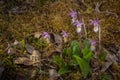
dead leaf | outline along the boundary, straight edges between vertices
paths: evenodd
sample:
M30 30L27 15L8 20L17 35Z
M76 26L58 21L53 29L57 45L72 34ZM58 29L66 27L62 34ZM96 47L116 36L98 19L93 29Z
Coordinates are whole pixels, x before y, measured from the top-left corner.
M104 48L104 51L108 53L107 54L105 61L106 59L106 61L102 66L101 72L105 72L112 64L117 64L117 59L116 55L112 54L107 50Z
M29 58L23 57L19 57L13 60L15 61L12 61L16 64L22 64L26 61L29 61Z
M62 49L63 49L62 45L58 45L57 47L56 45L56 51L60 53L62 53Z
M56 55L60 55L62 53L57 51L51 50L53 51L49 51L47 55L50 59L51 58Z
M29 59L30 58L24 57L17 57L19 58L15 58L13 61L14 64L21 64L28 65L28 66L32 65L36 63L37 63L39 62L34 62Z
M117 60L118 63L120 63L120 46L119 48L116 55L118 59Z
M46 48L44 53L46 57L52 58L54 54L55 55L60 55L62 52L62 45L57 45L51 44L50 46Z
M49 72L49 76L50 80L58 80L56 79L60 76L55 69L50 69Z
M34 62L30 60L25 62L24 61L24 65L31 66L29 65L36 66L35 64L40 63L37 61Z
M34 34L34 38L40 38L41 34L40 32L35 32Z
M102 67L101 72L105 72L112 64L112 62L105 62Z
M41 59L40 54L38 50L33 50L32 55L30 55L30 60L34 62L40 62Z
M28 44L26 44L26 49L28 53L32 54L35 49L34 48L34 47Z
M57 34L52 33L50 34L55 44L61 44L62 42L62 37L61 36Z
M34 78L36 75L37 71L36 70L32 70L31 74L31 78Z
M107 54L106 59L106 60L115 64L117 64L117 58L115 54L109 54L111 53Z

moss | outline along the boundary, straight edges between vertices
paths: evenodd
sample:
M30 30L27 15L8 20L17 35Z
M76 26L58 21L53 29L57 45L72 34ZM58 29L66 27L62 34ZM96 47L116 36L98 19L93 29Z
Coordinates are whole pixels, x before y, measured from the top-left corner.
M19 39L25 38L25 37L34 32L38 31L43 32L41 31L46 31L51 32L60 33L63 29L69 33L73 33L71 34L70 35L70 40L75 39L76 35L74 26L71 23L71 18L69 17L69 13L71 8L82 14L77 17L79 18L80 20L82 16L85 20L86 25L87 24L88 37L94 39L98 40L98 35L93 32L88 23L89 19L94 19L98 18L98 19L102 20L100 26L101 24L102 34L102 44L113 44L120 45L120 39L119 35L120 27L119 28L120 22L120 18L116 18L115 15L119 13L119 5L117 0L113 1L109 0L108 1L104 1L101 7L100 6L101 13L96 14L90 13L86 13L87 9L83 10L85 11L81 11L82 7L82 5L79 5L77 2L77 1L72 2L68 1L61 0L59 1L55 1L54 3L50 4L49 2L44 5L43 6L41 10L37 10L35 11L31 8L29 9L27 13L19 14L10 14L9 12L9 22L4 20L0 24L1 28L2 28L0 32L6 32L6 28L9 31L14 38ZM86 9L89 5L92 9L96 6L94 5L98 2L95 0L95 1L93 0L93 3L90 3L90 1L85 0L86 5L84 6L87 6ZM116 14L109 14L108 16L104 15L106 14L101 12L105 12L105 10L108 10ZM83 36L84 38L84 33ZM9 36L11 35L6 35Z
M21 14L13 13L9 12L8 10L10 10L18 3L14 2L6 3L8 4L0 6L0 18L1 16L0 23L0 53L1 53L5 50L8 45L8 43L12 42L15 40L20 40L25 39L31 34L35 32L43 32L41 31L53 32L58 34L62 31L60 30L64 30L69 33L69 37L71 42L74 39L79 39L79 37L76 33L75 28L71 23L71 19L69 15L70 9L73 9L79 13L78 18L80 21L82 17L83 18L84 18L86 26L88 33L88 37L92 39L98 40L98 34L94 33L92 28L94 28L87 23L89 23L89 19L95 19L97 18L101 20L100 26L101 26L102 33L101 34L101 39L102 45L106 45L109 46L109 44L112 44L120 46L120 35L119 37L120 31L120 7L119 5L120 1L118 0L105 0L107 1L101 0L84 0L85 2L85 4L81 4L75 0L69 1L71 0L58 0L52 3L49 1L48 0L42 0L43 2L43 3L38 3L38 6L27 6L30 8L28 8L26 13L19 13ZM79 72L78 72L69 73L73 80L78 80L83 78ZM94 13L94 8L96 4L98 1L102 1L103 2L100 8L101 13ZM41 78L48 80L47 75L41 75L40 78L42 80ZM113 69L115 73L118 77L119 79L119 76L116 69L120 69L118 68L114 68L113 66ZM41 46L37 45L33 45L36 46L34 47L39 49ZM106 10L110 11L110 12L107 16ZM23 8L21 5L16 5L19 7L22 9ZM12 63L10 62L7 63L10 67ZM82 37L85 38L84 33L82 33ZM42 6L41 8L41 4L43 4ZM4 11L8 11L7 13ZM45 5L44 2L44 1L45 1ZM37 7L39 7L40 5L40 8ZM7 9L6 8L10 7ZM15 0L11 0L13 1Z

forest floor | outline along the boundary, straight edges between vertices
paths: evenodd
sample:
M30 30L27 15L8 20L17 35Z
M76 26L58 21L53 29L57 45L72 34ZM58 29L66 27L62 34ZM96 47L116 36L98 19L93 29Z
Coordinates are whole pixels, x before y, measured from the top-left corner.
M119 80L120 78L120 23L120 0L10 0L12 1L6 0L0 0L0 80ZM96 50L92 52L94 56L90 60L89 64L90 64L91 73L86 77L82 74L81 66L79 70L79 65L73 67L73 65L69 67L71 71L64 74L59 74L59 68L60 68L59 64L56 64L53 59L57 54L60 58L62 54L62 58L66 63L69 59L68 55L64 60L63 57L63 52L65 48L70 48L72 41L77 40L82 48L82 43L85 39L89 40L93 40L97 41ZM77 12L77 16L78 20L84 22L86 30L86 35L84 32L84 27L79 35L78 32L77 34L75 24L72 24L71 21L70 13L72 10ZM100 21L99 26L100 24L101 32L96 34L93 30L93 26L90 25L89 21L92 20L96 20L96 19ZM69 34L65 42L64 37L60 32L64 31ZM50 40L44 39L43 34L45 32L49 33Z

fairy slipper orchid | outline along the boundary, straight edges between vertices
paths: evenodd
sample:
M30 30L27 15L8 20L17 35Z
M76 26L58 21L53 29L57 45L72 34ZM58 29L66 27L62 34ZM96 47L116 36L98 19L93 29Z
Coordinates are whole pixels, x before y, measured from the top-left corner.
M69 15L72 17L72 24L74 24L77 18L77 12L73 11L72 9Z
M77 12L76 12L72 10L71 11L69 15L73 18L76 19L77 17Z
M76 32L79 33L81 32L81 27L77 27Z
M68 33L66 33L63 29L61 33L61 34L65 43L68 41Z
M91 50L94 51L95 51L96 47L96 41L92 40L90 40L91 46Z
M101 21L97 20L90 20L90 24L94 26L93 30L95 31L93 32L98 32L99 30L99 22Z
M44 31L42 35L43 37L47 43L50 43L50 37L49 33L45 32Z
M76 32L79 33L81 32L82 27L83 23L77 20L76 20L74 24L76 27Z

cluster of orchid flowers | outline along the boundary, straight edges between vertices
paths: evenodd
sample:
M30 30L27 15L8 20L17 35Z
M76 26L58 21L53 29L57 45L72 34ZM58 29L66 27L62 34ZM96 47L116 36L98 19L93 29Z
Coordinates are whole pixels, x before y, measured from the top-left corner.
M50 34L47 32L43 32L42 35L46 42L49 43L50 43ZM68 33L63 30L62 30L61 34L63 38L63 41L66 43L68 41L67 37L68 39Z
M68 15L70 15L72 19L72 23L76 28L76 32L79 33L82 31L82 26L83 28L84 22L83 21L79 21L77 18L77 12L72 10L71 10L70 14ZM101 21L97 20L88 20L90 21L90 25L93 25L94 26L93 30L94 32L98 32L100 28L99 22ZM50 43L50 34L46 32L43 32L42 35L44 39L45 39L47 43ZM62 30L61 34L65 43L68 41L68 33L63 30ZM91 50L95 51L96 41L94 40L89 40L91 44Z
M77 12L72 10L71 11L69 15L71 16L72 20L72 24L75 25L77 33L80 33L81 31L81 29L84 23L83 22L78 20L77 17ZM99 30L99 22L101 21L97 20L90 20L90 25L93 25L94 27L93 31L94 29L94 32L98 32Z
M71 11L69 15L71 16L72 20L72 24L76 26L76 32L79 33L81 32L81 30L83 23L78 20L77 17L77 12L76 12L72 10Z
M76 32L79 33L82 31L82 28L83 26L85 27L84 25L84 22L83 21L80 21L77 19L77 12L72 10L71 10L70 14L69 14L71 17L72 18L72 23L76 27ZM90 22L90 25L93 25L94 26L93 31L97 33L99 31L100 32L100 25L99 24L100 23L100 20L93 20L92 19L88 21ZM95 46L96 46L96 41L93 40L90 40L90 43L91 43L91 50L93 50L94 51L95 50ZM86 32L86 30L85 31ZM99 38L101 38L99 37ZM85 29L85 28L84 28ZM100 35L99 35L100 36Z
M42 35L46 42L47 43L49 44L50 42L50 34L47 32L43 32ZM68 36L68 33L63 30L62 30L61 34L65 43L69 40L67 40ZM89 40L91 44L91 50L94 51L95 51L96 47L95 49L96 43L97 42L93 40Z

